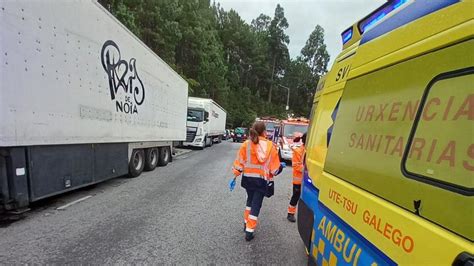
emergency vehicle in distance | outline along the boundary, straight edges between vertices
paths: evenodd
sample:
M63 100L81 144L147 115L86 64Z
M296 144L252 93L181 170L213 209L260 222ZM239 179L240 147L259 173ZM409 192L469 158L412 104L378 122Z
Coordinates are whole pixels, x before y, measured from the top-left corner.
M38 200L127 174L133 177L139 176L143 170L153 170L158 164L163 166L171 161L173 143L185 140L188 85L186 81L162 60L96 1L68 1L67 5L53 1L2 1L2 24L0 28L2 61L0 72L0 210L19 210ZM26 13L30 17L24 20Z
M474 190L473 186L474 166L473 122L474 118L474 29L473 1L414 1L396 0L389 1L342 33L343 49L325 78L321 79L315 95L307 144L306 162L301 199L298 206L298 229L309 254L309 262L324 265L472 265L474 258Z
M280 159L287 161L291 161L293 152L292 150L293 140L296 137L300 137L307 132L309 124L309 119L302 117L298 118L289 118L286 120L282 120L279 125L277 129L278 138L276 143L278 147Z
M256 121L262 121L265 123L267 135L267 139L272 140L272 142L275 138L275 133L278 132L279 124L280 124L280 120L276 118L272 117L259 117L261 118L257 118Z
M189 97L188 103L187 122L187 132L186 141L182 144L185 146L193 146L201 149L212 146L215 143L220 143L226 133L225 124L226 126L226 118L227 114L225 110L213 100L205 98Z

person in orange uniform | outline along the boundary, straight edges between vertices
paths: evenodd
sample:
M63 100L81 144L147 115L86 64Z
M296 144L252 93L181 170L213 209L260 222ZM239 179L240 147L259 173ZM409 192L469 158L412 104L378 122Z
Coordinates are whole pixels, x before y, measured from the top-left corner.
M234 180L242 174L241 186L246 189L247 195L247 200L244 215L245 238L248 242L253 239L255 230L257 226L257 221L264 197L271 197L273 194L273 177L281 173L283 167L280 162L277 149L272 142L266 139L266 128L264 122L259 121L254 123L250 131L250 139L244 142L241 146L233 166Z
M296 222L295 215L299 198L300 198L302 181L304 168L305 146L306 136L306 132L301 138L295 138L294 142L302 142L302 144L293 148L292 162L293 172L293 194L289 203L287 219L291 222Z

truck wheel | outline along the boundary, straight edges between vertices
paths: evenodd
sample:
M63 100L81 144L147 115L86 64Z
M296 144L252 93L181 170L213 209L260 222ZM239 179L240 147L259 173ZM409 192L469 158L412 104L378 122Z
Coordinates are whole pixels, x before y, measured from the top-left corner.
M204 149L207 145L207 141L205 140L202 145L203 146L196 147L200 150L204 150Z
M159 157L157 148L150 148L145 150L145 170L147 171L151 171L155 169L158 163L158 157Z
M166 166L171 160L171 155L170 148L168 147L161 147L163 148L159 148L159 154L158 165L161 166Z
M143 171L145 164L145 154L143 150L141 149L136 149L138 150L133 150L131 158L129 164L129 176L132 177L138 177Z
M215 138L211 137L210 136L209 147L212 147L214 143L214 139Z

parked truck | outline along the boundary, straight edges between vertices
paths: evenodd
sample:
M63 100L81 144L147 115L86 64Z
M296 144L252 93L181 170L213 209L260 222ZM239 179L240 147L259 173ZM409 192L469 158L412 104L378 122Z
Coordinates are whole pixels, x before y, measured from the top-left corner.
M171 159L172 142L185 140L188 85L182 78L97 2L90 0L72 1L2 1L0 13L0 55L0 209L7 210L21 209L38 200L122 175L139 176L143 170L152 170L158 165L166 165Z
M186 140L184 143L185 146L193 146L202 149L213 145L213 143L220 143L224 137L226 122L226 111L212 99L189 97L188 105L187 126L187 133Z

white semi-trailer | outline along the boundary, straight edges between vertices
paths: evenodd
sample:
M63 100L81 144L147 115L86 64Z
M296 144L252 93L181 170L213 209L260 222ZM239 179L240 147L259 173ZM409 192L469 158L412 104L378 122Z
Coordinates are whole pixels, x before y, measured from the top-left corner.
M212 146L215 143L220 143L225 133L226 119L226 112L224 109L211 99L191 97L189 97L188 105L187 128L187 133L186 142L184 142L184 146L194 146L202 149L208 146Z
M188 91L188 84L163 61L98 3L92 0L62 1L26 1L2 1L0 5L0 199L0 209L8 210L22 208L37 200L119 176L128 174L133 177L140 175L143 170L152 170L158 165L166 165L171 159L171 150L174 142L184 141L186 137L186 122Z

